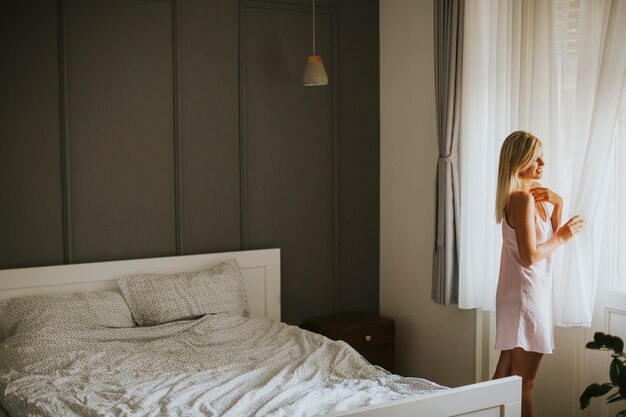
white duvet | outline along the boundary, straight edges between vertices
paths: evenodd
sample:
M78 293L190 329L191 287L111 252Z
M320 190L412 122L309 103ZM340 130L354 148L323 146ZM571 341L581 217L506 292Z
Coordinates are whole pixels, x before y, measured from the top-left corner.
M316 334L264 318L250 319L227 315L209 315L197 320L150 327L121 329L61 330L52 328L16 334L0 343L0 403L13 417L24 416L308 416L349 409L442 389L439 385L417 378L402 378L371 365L345 343L332 341Z

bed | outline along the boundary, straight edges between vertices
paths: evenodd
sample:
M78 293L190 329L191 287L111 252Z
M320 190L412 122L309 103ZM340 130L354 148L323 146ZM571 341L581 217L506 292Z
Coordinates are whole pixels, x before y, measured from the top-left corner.
M245 314L215 313L143 327L124 326L101 329L66 327L29 332L28 346L20 345L20 338L15 335L0 343L0 404L18 415L24 406L61 411L66 415L278 415L375 416L486 417L493 416L516 417L520 415L521 379L513 377L448 389L418 378L404 378L370 365L345 343L334 341L280 322L280 251L276 249L246 251L5 270L0 271L0 301L26 296L85 294L119 291L118 277L149 273L168 274L200 270L234 260L241 273L247 304ZM150 363L152 355L159 355L159 368L152 372ZM56 415L51 411L39 415Z

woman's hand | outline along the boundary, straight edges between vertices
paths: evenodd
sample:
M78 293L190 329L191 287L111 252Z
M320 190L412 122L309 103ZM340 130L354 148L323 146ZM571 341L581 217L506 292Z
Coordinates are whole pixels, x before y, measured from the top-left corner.
M535 187L530 190L535 202L541 202L545 201L555 206L562 205L562 198L557 194L551 190L545 187Z
M578 215L576 215L559 228L555 235L562 243L569 241L572 237L581 231L584 223L584 220Z

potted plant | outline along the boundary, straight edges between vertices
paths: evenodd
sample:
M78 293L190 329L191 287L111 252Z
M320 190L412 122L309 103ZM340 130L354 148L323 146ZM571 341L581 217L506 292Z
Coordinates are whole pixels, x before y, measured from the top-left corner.
M624 343L621 338L600 332L595 332L593 341L586 344L586 348L597 350L613 350L612 359L609 369L609 373L611 382L601 384L595 383L588 386L582 394L580 398L581 409L585 409L589 405L592 398L606 395L615 388L619 390L607 396L607 403L611 403L626 400L626 356L623 351L624 347ZM616 414L616 417L626 417L626 408Z

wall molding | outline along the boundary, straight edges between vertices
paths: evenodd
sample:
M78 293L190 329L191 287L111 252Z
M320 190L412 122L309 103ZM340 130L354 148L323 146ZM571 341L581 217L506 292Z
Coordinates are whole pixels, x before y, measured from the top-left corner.
M183 212L183 182L182 139L181 118L181 84L180 69L181 65L180 52L180 24L178 6L178 1L171 1L172 12L172 31L173 95L173 144L174 166L174 194L175 206L174 210L175 216L175 242L176 254L180 255L184 253L183 236L184 231Z
M247 212L247 151L246 142L247 133L246 129L247 121L247 116L245 107L246 99L245 79L246 73L244 64L245 60L245 36L246 32L245 23L245 14L246 4L244 0L240 0L238 10L239 10L238 25L238 58L239 80L238 84L239 94L239 161L239 175L240 215L240 244L241 250L248 250L248 232L247 227L248 223Z
M61 159L61 170L62 210L63 216L62 220L63 242L63 263L68 264L73 263L72 226L71 193L71 177L69 123L68 82L67 61L66 24L66 8L64 0L57 1L58 47L59 79L59 108Z
M72 213L70 135L69 129L68 52L66 35L67 31L67 17L65 0L57 0L58 47L59 77L60 140L61 152L62 201L63 263L68 264L73 264ZM177 256L184 253L183 238L183 182L182 141L180 108L181 102L181 86L180 69L181 63L179 42L180 38L180 24L177 0L151 0L155 2L165 2L171 4L172 55L173 85L173 160L174 182L175 248Z
M339 147L338 139L339 137L339 110L338 99L339 49L338 10L335 8L321 8L322 12L327 9L327 13L331 15L332 23L331 41L333 62L331 77L329 84L329 88L331 88L332 112L332 120L333 130L332 134L333 146L332 167L333 189L333 263L334 267L333 286L334 295L333 300L333 308L335 313L340 312L341 300L340 275L340 264L341 260L340 253L340 206Z

